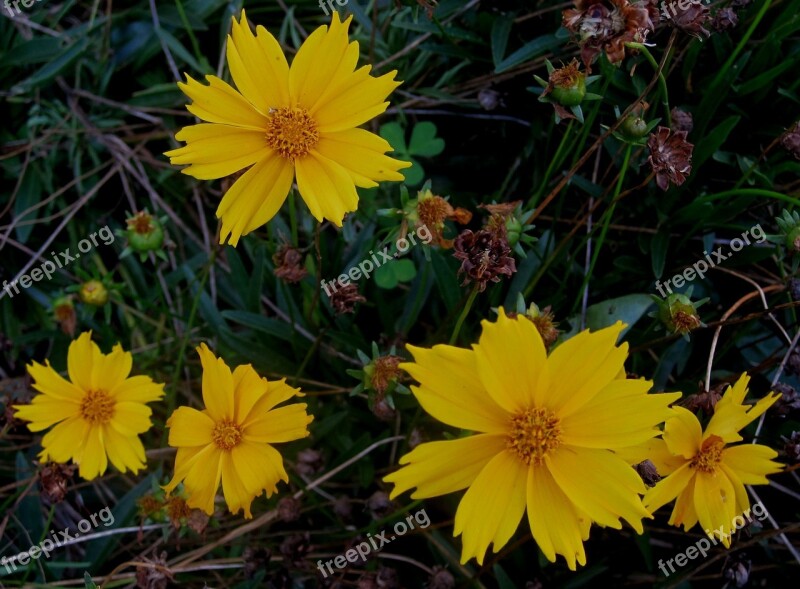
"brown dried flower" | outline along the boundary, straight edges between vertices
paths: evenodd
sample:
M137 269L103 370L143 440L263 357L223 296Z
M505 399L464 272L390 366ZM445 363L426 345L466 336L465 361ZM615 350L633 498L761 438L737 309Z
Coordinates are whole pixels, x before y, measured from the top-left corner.
M581 58L588 70L599 54L604 51L612 64L619 64L625 58L625 42L644 42L648 32L654 30L653 18L657 15L657 11L647 2L632 3L627 0L574 0L575 8L564 10L562 18L564 27L578 37Z
M784 133L781 139L781 143L786 150L796 159L800 160L800 120L792 126L792 128Z
M358 292L358 287L354 284L347 284L349 285L339 287L330 297L331 303L337 315L354 312L356 304L368 300Z
M76 328L77 322L77 318L72 296L58 298L53 304L53 311L54 317L63 333L73 338Z
M672 132L667 127L659 126L656 131L650 135L647 143L650 153L648 160L656 176L657 185L664 191L668 189L670 182L678 186L682 185L692 169L691 161L694 145L686 141L687 132L683 131Z
M672 22L676 27L691 35L699 38L701 35L710 36L710 32L702 26L710 20L709 12L709 8L699 0L694 0L690 2L686 0L664 0L662 6L663 12L668 21Z
M687 134L691 132L693 128L693 117L691 113L674 107L671 111L672 127L673 131L685 131Z
M166 589L169 582L174 580L172 574L169 570L166 558L168 553L162 552L158 557L154 558L141 557L137 560L147 565L137 565L135 578L137 589Z
M454 243L455 250L454 257L462 262L458 275L465 274L464 285L474 282L478 284L480 291L484 291L489 281L500 282L502 275L509 276L516 272L515 260L511 256L511 250L504 232L500 234L486 229L482 229L476 232L466 230L459 234Z
M730 7L726 7L718 10L714 16L710 26L717 32L721 32L734 27L738 24L738 14Z
M285 282L291 284L299 282L309 274L302 264L303 260L303 255L300 250L288 244L283 244L273 256L272 260L275 265L274 275Z
M166 509L167 515L170 521L175 528L178 529L182 526L184 518L188 518L193 510L188 505L185 499L178 496L170 496L166 502Z
M447 219L463 225L470 222L473 213L460 207L455 208L446 200L442 197L434 194L429 190L419 194L416 210L419 221L418 226L426 226L432 235L432 241L441 247L448 249L452 247L452 240L445 239L443 235L444 223Z
M64 500L67 492L67 486L71 479L76 469L76 465L68 465L52 462L44 465L39 472L39 486L41 494L45 498L52 504L58 503Z
M404 359L395 355L388 355L377 358L373 363L374 367L370 381L371 387L379 394L384 394L392 381L396 381L402 372L398 367L399 363Z
M429 589L453 589L455 586L455 580L452 574L444 568L440 566L434 566L432 570L433 571L427 585Z

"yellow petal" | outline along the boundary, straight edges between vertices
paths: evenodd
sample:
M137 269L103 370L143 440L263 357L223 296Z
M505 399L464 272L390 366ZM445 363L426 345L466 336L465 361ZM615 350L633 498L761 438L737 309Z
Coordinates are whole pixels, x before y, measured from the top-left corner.
M694 492L695 480L693 476L687 485L679 494L676 501L668 523L675 526L683 526L685 531L690 530L698 521L697 515L694 505Z
M524 513L526 502L526 488L528 467L514 455L507 451L503 451L490 460L472 483L459 504L455 517L454 536L462 535L463 544L461 561L462 565L474 556L479 564L483 564L484 557L490 543L493 544L493 550L496 554L514 534Z
M610 451L562 446L551 454L545 456L545 462L555 481L578 508L599 524L617 529L621 528L620 518L626 519L640 535L643 531L641 519L651 516L642 504L638 494L645 492L644 484L634 469Z
M211 451L202 450L197 456L203 455L205 459L196 461L186 475L184 482L184 487L188 495L187 504L191 507L200 509L210 516L214 514L214 501L220 483L222 466L222 451L210 444Z
M533 323L525 317L510 318L506 317L504 310L500 307L497 322L482 321L482 333L478 344L473 346L478 373L486 390L497 403L509 413L516 413L535 406L540 406L550 381L550 375L546 364L547 354L541 336Z
M231 514L237 514L241 508L244 510L245 518L250 519L252 515L250 508L254 496L246 491L235 469L232 457L231 452L223 452L221 456L222 466L222 487L225 500Z
M493 457L505 450L507 437L503 435L481 434L453 440L431 442L421 444L400 459L399 463L405 466L383 478L384 481L395 485L390 495L391 499L412 488L417 487L410 497L417 499L434 497L462 490L470 485Z
M108 392L123 383L130 373L132 366L132 354L123 350L121 344L115 345L110 354L98 354L92 367L92 374L91 378L92 382L91 390Z
M260 113L239 93L227 83L215 76L211 75L206 76L209 86L204 85L197 81L187 74L187 83L178 83L179 88L194 102L186 108L200 119L212 123L217 123L250 129L264 131L267 127L267 118L264 114Z
M232 374L226 363L220 358L216 357L203 342L197 349L203 368L202 388L204 404L209 416L216 422L233 419L234 414L233 388L234 389Z
M397 171L409 167L411 163L394 159L382 154L393 150L388 142L379 136L362 129L349 129L344 131L322 135L315 150L323 156L341 165L347 172L356 186L367 188L377 186L376 181L404 181L404 176Z
M570 570L576 571L576 564L585 565L586 559L583 540L588 538L588 530L591 523L588 516L577 508L557 484L546 466L535 466L528 469L527 490L527 500L528 520L534 539L548 560L555 563L557 553L564 557Z
M127 435L135 435L143 433L151 427L152 423L150 418L152 411L149 407L141 403L125 402L117 402L114 407L114 414L109 424L122 434Z
M662 506L665 505L673 500L688 487L696 471L687 462L669 475L663 478L645 493L643 500L643 504L650 512L654 512Z
M339 164L313 149L307 156L295 161L297 183L300 194L313 216L321 223L325 218L341 228L345 213L357 210L358 202L358 196L354 182L346 170Z
M277 485L280 480L289 481L288 475L284 469L282 457L274 448L266 444L258 444L247 442L242 442L231 450L231 457L237 474L243 486L251 498L260 495L262 491L266 491L268 498L277 490Z
M228 125L205 123L186 127L176 134L175 138L180 141L185 141L187 145L164 153L173 165L192 164L181 172L200 179L212 179L221 178L235 173L260 161L269 155L271 151L267 144L264 130L250 130Z
M673 472L688 461L681 456L673 455L668 449L665 442L660 438L652 438L642 443L632 446L613 449L614 453L618 455L629 464L634 465L638 464L646 460L650 460L654 465L661 476L665 476Z
M81 388L63 378L53 369L48 360L44 366L34 361L26 367L33 380L32 387L45 395L65 400L69 400L80 403L85 393Z
M694 504L699 522L708 535L722 541L726 548L730 546L731 535L733 527L733 519L736 515L735 510L736 502L735 491L730 481L724 473L718 469L715 473L711 474L696 470L695 481Z
M16 412L15 417L32 422L28 424L28 429L33 432L41 431L53 425L66 419L78 416L80 412L80 405L76 402L46 395L36 395L30 405L15 405Z
M91 332L83 332L77 339L71 342L68 351L68 371L71 382L84 391L88 391L92 389L92 368L95 362L100 356L100 351L96 344L91 340Z
M733 469L729 468L723 461L718 466L731 483L733 487L736 499L736 505L733 511L738 514L749 512L750 504L748 493L743 482Z
M653 383L642 379L635 379L617 380L612 381L586 405L561 420L562 440L565 444L594 448L609 448L614 449L643 443L661 433L657 426L672 414L668 405L681 397L681 393L647 394Z
M73 417L57 425L42 438L43 455L56 462L65 463L71 459L76 463L80 461L85 443L89 435L90 427L88 423L81 418Z
M91 480L98 476L104 474L108 466L108 460L106 452L102 426L97 425L89 428L82 454L80 460L75 460L79 465L79 475L86 480Z
M307 405L303 403L297 403L271 410L262 417L248 421L243 424L244 436L246 440L258 443L281 443L301 439L309 435L308 424L313 420L313 416L308 415L306 411Z
M779 455L773 449L763 445L755 444L745 444L722 449L722 462L745 484L768 484L767 475L782 471L782 465L772 460Z
M121 472L125 473L128 469L135 473L145 468L146 459L143 445L138 436L125 436L116 431L113 427L107 425L103 427L103 437L110 462Z
M675 406L673 410L673 416L665 422L663 438L670 452L688 459L694 457L701 447L703 436L701 425L693 413L682 407Z
M259 399L265 396L268 390L268 380L259 376L250 364L237 366L233 371L234 391L235 421L240 424L244 424L250 412Z
M276 381L268 381L266 394L259 397L253 405L251 410L247 413L240 423L245 423L262 417L274 407L295 396L304 396L299 389L294 388L286 384L286 378Z
M168 494L172 492L177 485L182 482L195 465L199 463L206 462L214 456L219 450L213 443L205 446L185 447L178 448L176 454L173 477L168 484L163 487Z
M424 410L439 421L463 429L484 432L504 433L508 431L510 415L502 409L482 387L475 365L475 355L473 351L445 345L436 345L431 350L408 345L407 349L413 355L415 363L403 363L399 366L421 384L410 388Z
M207 415L193 408L183 406L176 409L167 421L167 425L170 429L168 442L171 447L196 446L207 445L213 442L212 434L216 423Z
M226 238L231 245L236 246L241 236L245 235L269 221L279 211L289 192L294 174L294 170L291 161L270 150L267 156L252 167L240 177L226 193L216 211L216 216L222 219L222 226L220 234L220 244L224 243Z
M147 403L153 401L160 400L164 395L164 384L153 382L151 378L147 376L139 375L127 379L115 387L110 391L110 395L118 402L125 401L139 403Z
M364 66L354 73L350 77L342 86L340 91L324 100L319 102L319 108L311 112L318 123L320 133L332 133L349 129L359 126L381 114L385 111L389 104L385 99L401 84L395 80L396 71L392 71L377 78L370 76L371 66Z
M618 347L614 345L625 326L620 321L611 326L592 333L586 330L571 338L557 347L549 357L547 363L551 378L550 386L544 399L545 407L557 413L559 417L563 418L578 410L616 378L626 359L628 346L624 343Z
M358 43L349 43L348 30L352 17L348 17L343 24L339 21L338 14L334 13L330 27L323 25L317 28L303 43L293 60L289 73L289 86L292 105L304 108L313 114L316 106L324 95L332 91L332 86L337 87L342 83L343 76L352 75L358 59Z
M290 105L288 89L289 66L278 42L271 34L262 27L257 28L257 37L253 35L243 9L239 23L233 18L232 31L227 44L227 60L233 80L239 90L257 110L265 114L272 108L288 107Z

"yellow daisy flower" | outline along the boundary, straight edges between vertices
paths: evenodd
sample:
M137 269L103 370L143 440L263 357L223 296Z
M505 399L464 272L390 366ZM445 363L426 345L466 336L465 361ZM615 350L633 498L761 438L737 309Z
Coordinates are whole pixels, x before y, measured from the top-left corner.
M303 396L300 391L287 385L285 379L269 382L257 374L251 365L240 365L232 372L221 358L216 358L204 343L197 349L203 367L202 392L205 409L201 411L185 406L177 408L167 422L169 429L169 445L177 448L174 477L164 488L169 494L182 480L188 496L188 506L213 514L215 497L221 481L225 500L231 512L235 514L243 507L246 518L252 518L250 507L252 500L264 490L269 498L276 491L278 480L289 481L281 456L270 444L293 441L308 436L307 425L314 419L306 411L306 404L297 403L275 408L279 404L295 396Z
M243 10L240 22L234 20L227 44L227 61L236 89L217 77L208 75L208 87L187 76L187 83L178 85L193 102L186 109L205 122L184 128L175 137L187 145L166 153L174 164L191 164L182 172L199 179L217 179L249 168L225 194L215 214L223 220L220 241L236 245L241 237L269 221L282 206L296 177L299 193L318 222L327 219L341 227L344 215L357 209L358 201L357 187L376 187L376 181L403 181L399 170L412 165L383 155L393 149L385 139L357 127L384 112L387 107L386 97L398 86L394 71L377 78L370 76L371 65L355 70L359 55L358 42L349 42L348 29L352 16L342 23L334 11L330 26L320 26L301 45L290 68L277 40L261 25L253 35Z
M105 473L109 461L121 472L132 471L137 472L145 467L145 451L138 435L147 431L151 426L151 409L145 404L160 399L163 395L163 384L154 383L149 376L129 376L132 366L132 355L117 344L110 354L103 354L91 338L91 332L84 332L70 344L68 351L68 381L61 377L50 365L48 360L44 366L33 361L27 368L34 381L32 386L41 393L34 397L30 405L15 405L17 418L29 421L29 431L38 432L54 426L43 438L40 459L64 463L70 460L79 465L79 473L82 478L90 480Z
M497 553L513 535L526 509L532 534L545 556L552 562L561 553L572 570L586 562L583 541L588 539L591 522L619 529L623 518L642 534L642 517L651 517L638 496L646 491L643 482L633 469L610 449L640 444L660 433L656 426L669 415L668 405L681 394L647 394L652 382L618 378L627 355L627 344L615 345L624 325L619 323L591 334L586 330L560 345L548 356L537 327L525 317L508 318L501 308L497 322L484 321L481 338L471 351L442 344L429 349L408 346L415 360L400 366L421 383L411 390L427 413L447 425L480 433L454 440L423 443L399 460L404 467L383 479L395 484L392 497L416 486L412 498L427 498L467 489L456 512L454 535L463 534L462 564L474 556L481 565L490 542Z
M678 497L668 523L677 526L682 525L687 531L699 522L711 539L716 534L726 547L730 546L731 535L735 527L734 519L747 511L751 505L744 485L769 484L766 475L781 471L781 464L772 461L778 453L766 446L755 444L727 445L742 440L738 432L761 415L779 398L779 394L771 393L752 406L743 404L750 378L744 373L734 386L729 387L715 407L714 413L704 431L694 414L682 407L674 407L675 415L666 421L662 441L656 451L662 458L664 445L673 457L656 465L662 475L669 474L647 492L643 500L646 507L653 512Z

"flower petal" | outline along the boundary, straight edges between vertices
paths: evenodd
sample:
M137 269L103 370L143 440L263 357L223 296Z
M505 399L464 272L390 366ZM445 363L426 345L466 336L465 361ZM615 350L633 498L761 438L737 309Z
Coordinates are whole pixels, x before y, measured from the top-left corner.
M696 471L687 462L669 475L663 478L653 487L646 491L642 501L644 505L650 512L654 512L662 506L672 501L688 487L691 482Z
M661 476L665 476L673 472L687 461L684 457L672 454L668 449L665 442L660 438L652 438L638 445L618 448L613 449L614 453L618 455L629 464L634 465L638 464L646 460L650 460L654 465Z
M286 378L280 380L267 382L267 392L256 400L251 409L240 422L244 424L264 416L268 412L274 407L295 396L301 397L304 396L299 389L294 388L286 384Z
M474 556L479 564L483 564L484 557L490 543L493 543L493 550L496 554L513 535L517 528L525 510L528 467L514 455L507 451L503 451L490 460L472 483L459 504L455 517L454 536L463 534L462 565Z
M34 382L31 387L48 396L80 403L85 394L85 391L62 377L53 369L48 360L45 365L40 364L35 361L28 365L27 369Z
M31 421L27 426L31 432L41 431L57 423L67 419L79 416L80 412L80 405L76 402L46 395L36 395L30 405L14 405L16 418Z
M98 354L92 367L92 385L90 390L109 392L122 383L127 378L131 371L133 358L131 353L125 352L120 344L116 344L110 354Z
M79 475L86 480L91 480L98 476L104 474L108 466L108 458L106 452L102 426L96 425L90 427L85 439L85 443L82 454L79 460L75 460L79 465Z
M109 394L118 402L124 402L146 403L162 399L164 395L164 384L160 383L155 383L149 376L139 375L128 378L112 389Z
M252 515L250 508L254 496L246 490L236 472L234 463L230 452L223 452L221 456L222 466L222 487L225 500L231 514L237 514L241 508L244 510L245 518L250 519Z
M621 528L620 518L626 519L640 535L643 531L641 519L652 517L642 504L639 495L645 492L644 484L635 470L613 453L607 450L591 449L563 446L551 454L545 456L545 461L549 470L557 484L578 508L599 524L617 529Z
M187 74L187 83L178 83L179 88L194 102L186 107L193 114L204 121L263 131L267 128L267 117L263 114L258 112L253 105L231 86L216 76L210 75L206 76L209 86L204 85L197 81Z
M258 162L242 175L225 194L216 211L216 216L222 219L222 226L220 234L220 244L224 243L226 238L231 245L236 246L241 236L245 235L264 224L277 214L291 189L294 171L291 161L270 150L265 158Z
M675 526L683 526L685 531L690 530L698 521L696 511L694 507L694 492L695 480L693 476L687 485L678 495L668 523Z
M181 406L176 409L167 421L167 426L169 430L168 444L173 447L187 447L207 445L213 443L213 431L216 423L206 414L196 409L185 406Z
M149 429L152 425L151 419L152 411L148 406L140 403L128 402L117 402L114 407L114 414L109 424L122 434L127 435L137 435L143 433Z
M412 386L411 390L424 410L439 421L463 429L483 432L504 433L508 431L510 415L501 408L483 388L475 366L475 355L473 351L446 345L437 345L430 349L418 348L407 344L408 350L414 358L415 362L398 365L419 382L420 386Z
M262 160L270 154L271 150L267 145L264 130L251 130L233 126L213 123L204 123L185 127L175 135L176 140L185 141L187 145L164 153L173 165L191 164L181 172L200 179L217 179L233 174Z
M213 443L205 446L187 447L178 448L176 454L173 477L167 485L163 486L164 490L169 494L182 482L195 465L201 462L208 462L219 450Z
M214 503L217 491L219 487L222 474L222 451L212 444L200 451L197 456L203 455L203 460L197 459L184 478L184 487L188 495L187 504L191 507L200 509L210 516L214 514Z
M130 470L134 473L145 468L146 464L145 451L142 443L138 436L129 436L123 435L118 432L112 427L107 425L103 427L103 438L105 442L105 447L110 461L121 473Z
M197 349L203 369L202 386L204 405L211 419L216 422L234 419L234 405L233 394L234 386L231 370L222 359L215 356L203 342Z
M547 361L548 368L551 375L558 375L558 378L551 378L549 389L544 399L544 406L563 418L576 411L588 402L614 379L623 367L627 354L627 342L616 347L616 342L625 325L618 322L611 326L592 333L586 330L571 338L557 347L550 355Z
M272 108L288 107L290 105L288 81L289 77L289 67L279 43L264 27L257 27L257 37L252 32L243 9L239 23L233 18L232 31L227 44L227 61L234 81L238 89L256 109L265 114Z
M341 165L347 172L356 186L367 188L377 186L376 181L404 181L404 176L397 171L409 167L412 163L394 159L383 154L392 150L391 145L384 139L363 129L350 129L343 131L322 135L315 150L323 156Z
M480 434L458 439L423 443L401 458L399 463L405 466L383 478L383 481L395 484L390 496L391 500L411 488L417 488L411 495L413 500L438 496L462 490L472 484L478 475L493 457L506 449L506 436L500 435Z
M296 403L268 411L264 416L247 422L243 424L244 436L247 441L258 443L277 443L293 441L307 437L309 433L307 426L313 420L313 416L306 414L307 405L303 403Z
M716 536L724 544L726 548L730 546L731 536L733 530L736 504L735 491L729 479L720 469L712 474L696 470L695 480L694 505L700 524L710 537Z
M267 394L269 384L266 378L262 378L253 368L250 364L237 366L233 372L234 389L235 421L240 424L244 424L250 412L256 403Z
M258 444L247 442L242 442L231 450L231 457L236 471L243 486L252 497L259 496L264 489L268 498L277 491L277 485L280 480L289 481L288 475L285 470L282 457L273 447L266 444Z
M745 484L768 484L767 475L782 471L782 465L772 460L778 456L776 451L764 445L756 444L744 444L723 449L722 454L722 463L726 466Z
M70 381L83 391L88 391L92 389L92 369L95 362L100 358L101 354L99 348L91 339L91 331L84 332L75 340L71 342L68 351L68 370Z
M295 161L296 175L299 192L314 217L321 223L325 218L341 228L345 214L356 210L358 206L358 196L354 182L346 170L338 163L320 154L317 150L312 150L308 155Z
M549 385L550 377L546 362L547 354L541 336L533 323L525 317L508 318L501 306L496 322L482 321L482 333L478 344L473 346L477 370L485 389L498 404L509 413L516 413L528 408L540 405Z
M76 463L80 461L85 443L90 431L89 423L78 417L73 417L58 424L42 438L42 458L61 463L65 463L71 459Z
M527 500L528 520L534 539L547 559L554 563L556 559L556 554L561 554L566 560L570 570L576 571L576 564L586 565L586 558L583 541L588 538L591 522L588 516L577 508L554 480L548 468L541 466L535 466L528 469L527 490Z
M703 436L701 425L695 415L683 407L676 406L672 408L674 413L672 417L665 421L663 438L670 452L688 459L693 458L702 446Z

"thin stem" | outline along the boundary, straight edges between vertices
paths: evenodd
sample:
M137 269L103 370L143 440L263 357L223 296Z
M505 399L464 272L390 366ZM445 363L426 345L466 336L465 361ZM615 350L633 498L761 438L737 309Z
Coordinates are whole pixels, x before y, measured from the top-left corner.
M454 345L457 340L459 334L462 326L475 300L479 290L478 284L477 282L474 286L458 319L453 332L449 341L449 345Z
M658 63L645 45L641 43L629 42L625 46L640 50L647 60L658 74L659 83L660 89L663 94L663 103L665 110L665 117L668 127L671 127L671 116L669 104L668 92L665 78L663 72L660 68Z
M546 188L554 168L560 164L562 159L562 153L566 145L568 137L571 135L574 120L570 120L565 132L552 159L550 161L543 177L540 185L529 204L530 207L534 207Z

